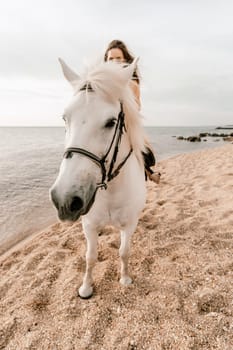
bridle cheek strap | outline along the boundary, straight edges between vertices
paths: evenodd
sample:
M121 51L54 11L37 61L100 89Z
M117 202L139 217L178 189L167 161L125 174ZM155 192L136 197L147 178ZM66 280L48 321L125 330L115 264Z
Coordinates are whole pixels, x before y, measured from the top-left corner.
M124 120L123 106L121 102L121 109L119 113L117 122L114 133L113 138L107 151L105 155L101 158L97 156L93 153L81 148L71 147L66 149L64 154L64 158L68 158L72 157L72 153L76 153L80 154L89 158L99 166L101 170L102 174L102 179L101 183L97 184L97 189L102 188L107 189L106 179L108 183L113 179L119 174L121 169L124 165L130 156L133 150L132 151L132 147L129 152L122 162L118 166L113 172L114 166L116 161L123 132L126 131ZM115 145L113 155L110 164L109 169L107 174L106 165L107 158L113 146L115 140Z

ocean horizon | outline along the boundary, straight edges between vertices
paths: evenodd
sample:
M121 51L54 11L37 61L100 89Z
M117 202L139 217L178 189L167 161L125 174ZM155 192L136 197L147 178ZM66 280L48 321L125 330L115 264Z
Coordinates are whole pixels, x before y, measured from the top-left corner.
M33 233L41 230L51 224L57 221L56 211L49 200L49 189L55 180L58 173L64 150L64 136L65 132L63 127L5 127L0 127L0 145L1 149L0 160L1 177L0 178L0 201L1 205L0 220L0 253L4 251L4 247L9 243L15 241L16 237L20 240ZM190 136L197 135L201 132L216 132L216 126L172 127L152 127L146 126L145 128L155 152L157 162L179 154L192 152L208 148L216 147L224 143L222 139L207 137L207 142L190 142L177 140L178 136Z

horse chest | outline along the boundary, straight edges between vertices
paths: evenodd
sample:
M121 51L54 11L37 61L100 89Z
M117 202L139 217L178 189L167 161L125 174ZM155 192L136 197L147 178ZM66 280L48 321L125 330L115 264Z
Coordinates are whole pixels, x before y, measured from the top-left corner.
M108 198L104 197L95 202L92 208L88 214L89 219L97 226L102 227L108 225L112 225L118 228L122 228L128 223L130 218L133 214L133 209L131 204L125 197L125 202L117 198Z

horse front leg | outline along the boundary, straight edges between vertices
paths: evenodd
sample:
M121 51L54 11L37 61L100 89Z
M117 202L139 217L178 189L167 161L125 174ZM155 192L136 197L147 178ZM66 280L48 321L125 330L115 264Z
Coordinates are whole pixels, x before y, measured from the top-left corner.
M121 243L119 251L119 253L121 261L121 274L120 283L123 285L128 285L132 283L132 279L129 275L128 268L128 264L130 248L130 243L131 237L136 228L137 224L137 222L128 226L123 230L121 230Z
M94 267L97 260L98 253L97 252L97 243L98 235L96 231L97 230L90 230L85 229L85 235L87 243L86 260L86 269L82 284L80 288L79 289L79 296L82 298L86 299L92 296L93 292L93 283L92 272Z

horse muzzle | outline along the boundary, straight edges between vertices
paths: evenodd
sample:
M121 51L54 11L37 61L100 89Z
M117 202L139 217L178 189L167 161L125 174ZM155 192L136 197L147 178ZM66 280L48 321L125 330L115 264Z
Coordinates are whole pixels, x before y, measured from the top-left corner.
M96 191L96 190L88 195L84 200L84 196L82 196L77 193L66 195L66 197L64 201L61 200L55 188L50 189L50 197L53 203L57 210L59 219L62 221L70 221L74 222L80 218L80 216L85 215L88 213L92 206L94 202Z

